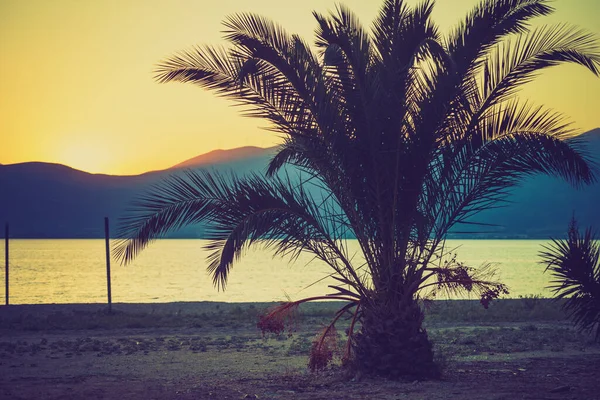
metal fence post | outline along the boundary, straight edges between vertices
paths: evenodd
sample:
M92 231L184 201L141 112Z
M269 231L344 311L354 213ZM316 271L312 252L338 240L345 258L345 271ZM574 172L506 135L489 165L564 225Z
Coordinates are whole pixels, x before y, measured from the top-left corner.
M112 309L111 286L111 282L110 259L110 255L109 232L109 218L105 216L104 220L105 234L106 260L107 280L108 305L108 309L109 313L112 313Z

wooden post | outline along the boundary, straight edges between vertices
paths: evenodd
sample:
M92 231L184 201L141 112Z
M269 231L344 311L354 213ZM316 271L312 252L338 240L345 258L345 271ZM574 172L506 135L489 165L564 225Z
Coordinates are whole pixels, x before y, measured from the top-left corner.
M7 222L5 225L5 300L7 307L9 304L9 225Z
M110 255L109 232L109 218L105 216L104 220L105 234L106 260L107 276L107 282L108 304L108 312L112 314L112 308L111 287L111 283L110 260Z

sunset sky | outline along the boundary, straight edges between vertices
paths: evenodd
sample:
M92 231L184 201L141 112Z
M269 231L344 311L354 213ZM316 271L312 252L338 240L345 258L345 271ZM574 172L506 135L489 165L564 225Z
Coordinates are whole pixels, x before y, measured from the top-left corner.
M265 123L259 120L240 117L229 102L191 84L158 84L152 78L152 70L161 59L197 44L224 44L220 34L223 17L236 12L250 11L265 15L283 24L290 32L298 33L311 42L315 25L311 10L325 12L336 4L329 0L278 1L272 0L223 0L208 2L204 0L0 0L0 163L7 164L30 161L57 162L87 171L115 174L135 174L169 167L182 161L217 148L225 149L249 145L268 147L279 142L276 134L260 129ZM563 66L547 72L522 92L523 96L568 114L582 132L600 127L600 80L581 67ZM553 16L537 19L535 24L570 22L600 35L600 0L557 0L552 3L558 9ZM438 0L434 18L444 31L460 20L477 0ZM368 27L380 7L380 1L344 0L346 4L358 14Z

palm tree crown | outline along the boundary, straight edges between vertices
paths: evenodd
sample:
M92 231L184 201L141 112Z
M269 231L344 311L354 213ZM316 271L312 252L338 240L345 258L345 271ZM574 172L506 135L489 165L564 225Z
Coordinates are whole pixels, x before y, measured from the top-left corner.
M386 0L369 32L344 5L329 15L313 14L317 22L315 47L264 18L251 14L233 14L224 23L231 48L199 47L177 54L159 64L156 77L159 82L191 82L242 104L249 116L267 119L284 140L264 176L226 177L204 172L172 177L143 198L123 223L118 254L128 262L153 239L185 224L207 221L211 226L209 268L216 285L224 288L232 264L248 245L258 242L293 257L306 250L331 266L339 284L331 295L346 299L355 307L354 321L360 329L348 351L363 369L391 375L427 375L431 362L407 364L397 358L430 359L431 354L417 301L427 289L475 291L486 303L506 291L504 286L447 256L443 243L449 231L477 223L473 218L479 211L501 205L509 189L525 176L539 172L559 176L577 185L593 182L595 176L576 140L565 142L575 134L560 114L515 98L518 87L532 80L539 71L563 63L576 63L599 75L600 53L594 36L568 25L530 28L530 19L553 12L548 0L483 0L448 35L442 35L431 18L433 0L410 7L401 0ZM349 236L357 239L365 264L355 265L344 243ZM423 353L404 353L407 341L416 336L422 337ZM299 178L290 178L283 166L288 164L302 171ZM385 320L389 338L373 339ZM382 361L389 352L396 354L395 361Z

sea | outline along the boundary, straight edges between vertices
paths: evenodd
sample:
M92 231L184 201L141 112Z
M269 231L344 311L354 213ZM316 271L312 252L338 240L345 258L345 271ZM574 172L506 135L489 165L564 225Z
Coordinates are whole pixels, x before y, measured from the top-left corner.
M302 254L292 262L260 247L250 249L233 264L225 290L218 290L206 270L209 251L205 249L208 241L199 239L166 239L155 241L130 264L121 265L118 260L111 260L111 290L113 303L150 303L204 301L237 302L267 302L323 295L332 291L327 286L337 282L328 276L332 272L326 264L314 260L310 254ZM105 243L103 239L11 239L9 247L9 304L86 303L102 303L107 301L107 277ZM457 260L476 268L490 263L496 268L499 280L509 286L510 294L504 297L516 298L530 296L552 297L552 293L547 287L552 278L540 261L539 252L550 242L541 240L448 240L445 247L450 254L457 254ZM4 244L2 240L0 259L0 305L5 302ZM356 266L361 264L358 243L354 240L348 240L347 249ZM450 298L470 298L463 295Z

